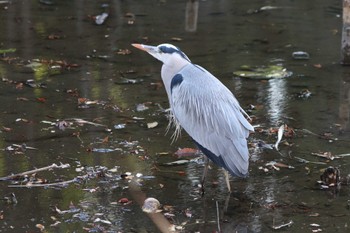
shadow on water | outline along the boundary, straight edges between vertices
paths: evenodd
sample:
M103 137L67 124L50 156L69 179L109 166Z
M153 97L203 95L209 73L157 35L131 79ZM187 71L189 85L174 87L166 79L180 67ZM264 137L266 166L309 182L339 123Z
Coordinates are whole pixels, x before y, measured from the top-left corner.
M157 198L163 206L163 214L183 232L218 232L217 217L222 232L276 232L280 226L282 231L348 232L349 216L349 188L345 184L338 190L321 190L316 183L327 166L338 167L344 180L350 172L348 156L332 159L331 155L349 154L350 78L349 68L339 65L340 54L341 2L285 1L275 3L256 1L149 1L145 3L138 1L13 1L0 1L0 75L2 79L0 87L1 130L0 177L54 164L69 164L70 168L37 172L22 179L1 182L0 232L158 232L157 228L142 210L130 187L130 177L137 182L138 192L145 196ZM235 191L228 196L222 171L213 165L208 175L206 194L201 198L198 186L202 172L203 163L193 161L179 166L162 166L162 164L181 159L173 155L179 149L194 146L184 131L179 140L171 144L170 132L164 136L168 122L164 110L168 107L166 94L160 80L160 64L147 55L134 50L130 44L135 42L157 45L166 42L176 44L196 63L208 69L231 89L259 127L249 140L251 151L250 177L244 180L236 178L230 180ZM253 80L234 77L232 73L244 65L255 66L281 65L294 73L287 79ZM278 129L283 124L288 125L278 151L261 148L276 143ZM22 186L66 181L78 178L75 182L63 186L26 188ZM294 60L291 54L297 51L304 51L311 55L309 60ZM103 24L95 25L96 16L106 11L109 15ZM17 204L12 200L11 192L16 196ZM312 95L303 96L306 91Z

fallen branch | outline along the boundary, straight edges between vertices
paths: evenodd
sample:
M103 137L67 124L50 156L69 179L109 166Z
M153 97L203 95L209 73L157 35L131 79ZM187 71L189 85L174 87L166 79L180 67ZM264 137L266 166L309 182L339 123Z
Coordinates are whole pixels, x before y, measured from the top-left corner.
M29 183L22 185L8 185L8 187L13 188L27 188L38 187L42 187L59 186L64 186L68 184L78 182L78 180L77 179L73 179L71 180L65 181L53 183L34 184L29 184Z
M1 177L0 180L1 181L11 180L18 177L22 177L31 174L36 173L42 171L48 170L56 168L60 169L69 168L70 166L70 164L64 164L58 165L54 163L52 165L40 168L39 168L32 170L24 172L11 175L5 177Z
M290 227L293 223L293 221L291 220L287 223L286 223L279 225L275 226L274 224L272 227L275 231L276 230L286 227Z

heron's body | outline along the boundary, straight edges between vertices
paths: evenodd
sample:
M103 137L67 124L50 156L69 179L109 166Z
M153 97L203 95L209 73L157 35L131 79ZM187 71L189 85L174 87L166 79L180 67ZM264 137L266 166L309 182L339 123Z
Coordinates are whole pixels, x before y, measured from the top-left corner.
M214 76L209 72L203 68L190 62L186 55L173 45L163 44L156 47L143 45L133 45L136 47L146 51L163 62L161 74L168 96L171 110L176 120L194 140L197 145L208 158L218 165L222 167L235 176L244 177L248 176L249 156L246 138L249 136L249 132L255 130L242 114L246 114L240 106L237 100L229 89L225 86Z

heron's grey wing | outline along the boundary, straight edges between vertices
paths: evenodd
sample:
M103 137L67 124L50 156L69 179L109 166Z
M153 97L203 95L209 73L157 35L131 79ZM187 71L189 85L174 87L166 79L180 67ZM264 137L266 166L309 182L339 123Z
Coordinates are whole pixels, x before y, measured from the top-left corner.
M187 66L173 77L171 88L171 107L175 116L185 130L195 141L201 150L213 161L227 170L232 174L238 176L243 177L248 174L249 154L246 139L253 128L243 115L242 110L238 102L231 92L217 79L207 71L201 67L192 64Z

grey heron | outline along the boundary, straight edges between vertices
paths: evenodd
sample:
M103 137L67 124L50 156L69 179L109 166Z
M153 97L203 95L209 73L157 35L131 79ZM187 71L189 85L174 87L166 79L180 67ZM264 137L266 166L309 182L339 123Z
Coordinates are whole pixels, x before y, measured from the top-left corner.
M192 138L200 150L212 161L225 170L226 181L229 191L231 191L228 178L228 171L232 176L247 177L249 164L249 154L247 140L250 132L255 130L245 117L249 117L245 111L240 107L239 103L231 91L214 76L201 66L192 63L188 57L176 46L169 44L161 44L157 46L153 46L140 44L131 44L135 47L148 53L163 63L161 70L161 76L168 96L172 118L177 126L180 125ZM204 186L204 182L208 166L206 163L202 179L202 189Z

